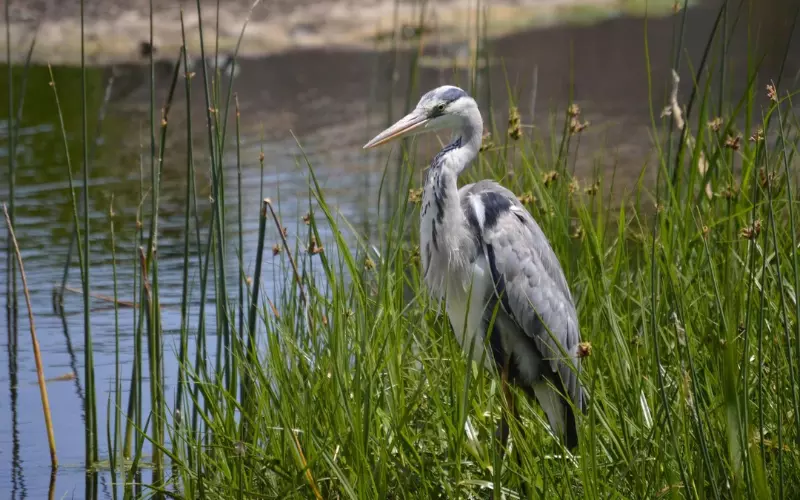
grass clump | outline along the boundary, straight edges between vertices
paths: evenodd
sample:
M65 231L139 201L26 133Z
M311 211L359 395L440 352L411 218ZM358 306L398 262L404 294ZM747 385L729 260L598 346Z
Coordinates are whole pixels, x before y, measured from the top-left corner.
M508 462L501 483L511 493L527 482L538 496L650 498L664 496L701 497L785 496L798 487L797 420L797 282L791 166L797 131L785 96L771 103L760 126L768 138L735 151L719 135L698 129L696 141L705 145L686 156L711 158L705 171L690 169L686 186L662 185L664 201L632 197L621 204L610 203L599 179L562 181L571 177L565 164L541 154L529 137L523 137L514 178L505 182L524 198L561 257L577 299L585 344L584 382L590 395L589 412L580 425L582 440L576 456L568 456L548 433L546 423L536 406L522 408L523 421L512 424L512 443L522 452L520 463ZM476 496L491 484L494 452L490 442L501 410L496 379L466 362L437 304L430 303L421 283L415 242L417 206L411 199L389 213L380 236L354 246L341 236L325 243L326 251L317 253L302 247L293 254L306 273L286 272L287 288L269 304L258 302L259 349L237 364L250 380L246 406L214 376L194 374L204 400L202 432L178 426L171 429L173 440L183 443L171 460L179 472L172 480L186 497L453 498ZM332 234L353 233L325 202L324 188L312 183L316 204ZM473 176L503 176L503 149L482 154ZM317 219L311 219L304 241L320 241Z
M771 91L760 120L737 130L737 110L756 107L755 91L742 106L708 127L709 91L694 103L700 125L694 128L676 90L655 130L668 133L670 121L677 122L669 152L661 151L657 186L640 187L620 200L603 178L577 179L569 166L587 122L580 121L578 107L568 107L562 117L565 132L550 149L512 113L512 142L484 150L464 182L492 176L514 190L537 218L562 261L579 305L589 411L580 423L581 443L576 455L568 455L547 431L547 424L536 404L523 403L521 422L512 422L512 441L522 459L508 460L497 483L492 438L501 410L497 379L466 361L438 304L429 301L420 277L416 240L418 211L413 158L401 162L401 192L410 193L383 216L379 235L364 240L325 202L325 192L308 166L314 205L325 217L311 218L284 276L288 287L259 306L255 327L251 317L248 335L257 330L259 342L237 364L249 381L246 404L212 373L191 376L203 396L202 431L178 425L170 429L172 440L182 443L171 458L178 473L171 480L185 497L263 498L468 498L493 493L516 497L524 481L533 497L619 498L694 497L712 498L788 496L798 488L798 336L797 269L793 163L798 131L790 92ZM319 223L334 235L319 253L312 250L321 241ZM514 176L507 175L513 149Z

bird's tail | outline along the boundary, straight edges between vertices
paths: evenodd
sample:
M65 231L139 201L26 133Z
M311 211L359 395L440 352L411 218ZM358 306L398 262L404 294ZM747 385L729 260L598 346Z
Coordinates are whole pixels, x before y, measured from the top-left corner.
M564 439L566 447L570 450L572 450L578 446L578 435L577 424L574 411L568 403L562 402L564 408L565 416Z
M578 434L576 417L572 407L553 387L546 382L542 381L533 385L533 391L536 398L547 416L550 426L554 433L562 438L567 448L571 450L578 446Z

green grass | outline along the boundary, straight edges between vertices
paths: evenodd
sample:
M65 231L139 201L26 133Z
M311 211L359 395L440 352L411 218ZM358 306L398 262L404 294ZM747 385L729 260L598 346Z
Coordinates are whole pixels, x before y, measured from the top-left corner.
M143 212L137 300L144 306L133 316L136 352L128 387L117 366L106 437L116 457L97 457L95 418L87 418L87 462L109 464L126 497L227 498L462 498L502 492L515 497L524 482L533 498L791 498L800 488L798 385L800 354L800 316L794 164L800 123L791 103L796 82L776 77L777 97L762 106L767 81L757 78L758 60L751 61L749 86L743 95L727 97L731 87L724 63L732 12L722 11L717 31L709 35L708 59L680 63L683 24L676 25L675 62L695 73L693 98L678 94L671 118L660 117L668 97L651 96L652 133L657 138L658 162L641 169L658 169L658 182L622 194L610 178L573 178L571 173L581 134L569 122L582 119L566 109L551 117L556 137L548 140L531 129L491 125L493 142L460 181L495 178L520 195L545 232L561 260L577 302L583 339L592 345L581 376L589 397L589 409L579 422L580 448L571 456L547 433L546 420L534 403L521 398L522 421L511 423L511 439L520 459L508 454L500 470L492 438L502 409L496 376L466 362L440 306L428 297L419 272L418 205L405 193L417 187L422 160L411 146L387 170L381 187L381 221L367 239L331 207L308 162L310 204L317 215L287 240L280 235L280 216L267 199L256 207L236 206L239 225L243 212L260 213L257 262L241 262L243 240L223 227L225 198L241 188L222 183L223 151L239 151L238 104L234 134L226 133L233 93L208 66L196 70L204 84L209 151L188 150L181 327L177 401L170 401L162 386L165 380L158 289L158 195L169 110L179 74L177 68L161 116L151 96L150 167L149 212ZM194 157L209 157L213 196L210 222L199 219ZM262 290L261 261L271 241L282 241L282 291ZM88 218L77 246L85 290L89 290ZM144 415L140 398L145 365L154 410ZM73 219L77 228L89 202L84 190L83 210L73 190ZM216 296L217 323L206 322L205 296ZM95 408L91 358L87 355L87 400ZM474 74L464 86L477 95L496 95L499 89L476 89ZM208 339L218 339L217 358L205 363ZM407 107L426 89L416 89L413 69ZM188 290L189 275L200 275L200 290ZM224 263L236 258L238 273L226 275ZM483 110L485 118L505 116L506 110ZM88 183L88 155L84 147L84 188ZM198 249L199 262L188 259L188 248ZM490 57L483 43L475 59ZM196 345L196 359L189 359L188 344ZM764 139L749 141L761 128ZM706 125L720 115L718 127Z

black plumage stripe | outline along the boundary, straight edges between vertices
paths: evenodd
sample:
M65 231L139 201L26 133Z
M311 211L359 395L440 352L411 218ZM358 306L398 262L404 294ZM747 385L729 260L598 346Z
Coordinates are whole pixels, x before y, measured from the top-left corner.
M457 87L452 87L447 89L441 94L440 98L448 104L468 95L464 90Z
M490 268L494 289L494 293L490 294L489 307L486 311L486 316L487 326L494 320L493 327L489 339L491 348L495 363L500 371L504 370L506 363L512 360L506 359L506 355L503 348L499 325L500 325L499 316L504 313L508 315L513 321L513 317L505 290L506 286L504 277L498 271L494 249L491 244L485 245L486 255ZM499 311L496 304L499 299L502 308Z
M496 297L499 298L504 309L509 316L513 319L513 314L505 290L506 286L505 279L499 271L497 267L494 249L491 244L485 244L486 254L489 264Z
M437 168L441 167L442 160L446 154L462 146L462 139L460 136L452 142L443 148L440 152L436 154L431 164L431 168Z
M566 424L565 429L565 443L568 449L572 450L578 446L578 435L577 424L574 411L569 404L564 403Z
M502 308L497 309L498 304L496 296L492 294L489 299L488 307L484 313L485 330L491 325L492 329L488 332L489 336L489 342L493 360L499 371L502 372L504 369L507 361L504 348L503 349L499 317L503 313Z
M437 209L436 217L436 221L440 223L443 221L444 213L444 201L446 197L443 190L438 187L434 192L434 197Z
M501 215L509 211L512 205L510 200L502 194L490 191L481 193L481 201L484 207L484 225L486 229L491 229L496 225Z
M433 187L433 196L436 207L435 219L433 225L432 234L434 246L437 251L439 250L437 231L437 227L436 223L442 224L444 220L445 201L447 197L447 193L444 185L446 180L446 176L451 175L442 168L442 162L445 154L462 146L462 137L458 138L441 150L432 161L431 168L428 174L430 176L430 183Z

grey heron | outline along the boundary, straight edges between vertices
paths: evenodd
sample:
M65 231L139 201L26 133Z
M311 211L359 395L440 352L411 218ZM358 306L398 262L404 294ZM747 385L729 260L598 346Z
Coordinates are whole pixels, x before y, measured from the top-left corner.
M509 398L507 383L517 386L541 405L553 432L572 450L578 445L578 437L575 410L585 412L584 393L577 375L580 369L579 343L581 339L575 305L564 274L552 247L538 224L512 192L494 181L484 180L457 188L457 178L476 157L482 142L483 122L477 103L461 88L445 85L424 94L412 111L368 142L363 148L372 148L403 137L436 130L452 129L452 141L436 155L428 170L423 190L420 226L420 247L424 281L433 297L444 301L448 318L462 348L489 369L494 365L502 376L504 394ZM508 438L508 424L504 412L497 434L504 449Z

